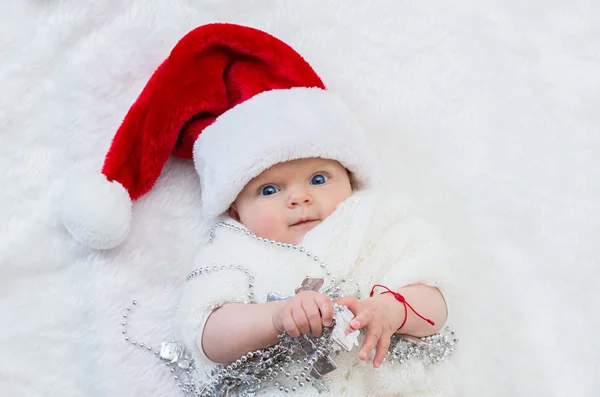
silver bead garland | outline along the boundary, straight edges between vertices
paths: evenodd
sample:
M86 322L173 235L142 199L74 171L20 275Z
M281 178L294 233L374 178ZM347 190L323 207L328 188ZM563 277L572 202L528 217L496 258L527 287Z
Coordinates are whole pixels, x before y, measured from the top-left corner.
M248 353L228 365L218 365L202 377L190 353L179 342L172 340L162 342L160 350L153 350L152 346L130 338L127 327L128 316L138 303L134 300L123 315L122 332L126 341L133 345L152 352L166 363L183 393L199 397L222 397L229 396L252 397L264 390L278 390L283 393L295 392L308 385L315 387L320 393L328 391L332 381L325 376L336 368L333 358L343 350L331 335L336 321L329 327L324 327L322 336L317 338L305 334L295 339L285 332L279 336L279 342L273 346ZM454 339L454 333L446 326L441 333L422 338L408 337L396 334L392 335L390 347L385 357L385 362L401 364L413 358L421 359L425 366L442 361L453 352L458 339ZM210 232L209 244L214 240L217 228L221 227L234 232L243 234L257 241L286 249L295 250L313 259L329 278L329 284L319 291L334 300L342 296L342 284L354 282L351 278L338 280L331 277L331 273L320 259L302 246L284 243L262 238L242 228L223 222L214 225ZM248 291L245 303L256 303L254 288L254 277L247 268L240 266L218 266L214 265L194 270L187 277L187 282L203 274L227 270L236 270L244 272L248 278ZM334 304L335 311L345 310L341 306ZM360 292L357 287L357 298L360 299Z
M360 289L358 283L355 284L352 278L337 280L331 276L331 272L323 261L317 256L303 246L287 243L280 242L261 237L244 228L224 222L219 222L212 227L209 234L209 245L213 242L218 228L223 228L230 231L248 236L250 238L262 243L286 249L294 250L303 254L312 259L314 262L319 263L319 267L323 270L325 277L329 278L329 285L319 292L329 296L333 300L342 297L342 285L346 283L354 283L356 289L356 298L361 299ZM192 278L207 271L211 267L206 267L202 269L197 269L191 272L187 279L188 281ZM249 271L238 266L237 270L242 270L250 277L250 290L253 295L253 277L249 275ZM213 271L220 269L225 270L225 266L218 267L213 265L212 268ZM231 265L229 268L234 269Z

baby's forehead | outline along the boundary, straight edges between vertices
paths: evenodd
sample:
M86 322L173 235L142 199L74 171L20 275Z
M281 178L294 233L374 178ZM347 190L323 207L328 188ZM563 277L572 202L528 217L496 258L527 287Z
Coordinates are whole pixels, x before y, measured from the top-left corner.
M262 172L257 178L290 173L293 174L296 172L303 171L311 172L323 169L323 170L340 169L345 169L338 161L330 159L320 158L303 158L301 159L296 159L275 164Z

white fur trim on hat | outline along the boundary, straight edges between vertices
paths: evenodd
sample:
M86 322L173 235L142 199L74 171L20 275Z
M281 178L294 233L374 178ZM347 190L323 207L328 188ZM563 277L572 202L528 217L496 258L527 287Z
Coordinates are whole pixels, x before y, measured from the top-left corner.
M128 193L122 185L115 181L109 182L104 175L95 173L88 175L76 177L69 179L60 202L60 216L63 223L71 235L82 244L95 249L110 249L121 243L127 237L131 218L132 204Z
M294 88L282 90L272 90L261 93L225 112L199 136L194 145L194 163L201 182L202 210L205 217L215 217L226 211L246 184L265 170L278 163L302 158L319 157L338 161L352 173L353 181L358 189L370 187L375 183L376 176L375 163L370 152L368 143L357 121L349 109L338 96L329 91L317 88Z

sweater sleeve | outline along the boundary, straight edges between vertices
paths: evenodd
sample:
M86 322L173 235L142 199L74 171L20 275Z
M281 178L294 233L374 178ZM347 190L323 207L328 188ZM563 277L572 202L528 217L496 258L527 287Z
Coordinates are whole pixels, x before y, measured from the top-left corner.
M202 348L202 335L207 321L212 312L223 304L232 302L249 303L249 276L239 269L226 267L225 269L211 267L209 272L204 271L187 281L183 287L182 296L177 313L179 320L178 332L180 341L184 343L192 351L196 364L200 368L217 364L206 356Z
M438 231L422 219L411 217L392 227L382 238L380 252L388 257L383 259L386 269L382 280L391 287L398 288L412 284L423 284L439 288L444 296L451 295L454 283L451 269L449 252Z
M449 251L439 231L426 221L412 213L410 202L390 195L383 197L370 226L370 238L365 250L365 256L370 266L378 269L373 279L374 283L383 284L393 289L397 289L412 284L423 284L436 287L442 292L449 307L454 293L454 278L451 268L451 260Z
M439 232L426 221L406 211L400 211L388 207L379 212L381 216L374 230L374 237L367 248L369 265L380 270L374 273L379 277L372 278L373 282L385 285L393 289L397 289L412 284L423 284L439 288L445 298L448 309L448 321L450 321L450 307L453 295L454 281L451 269L449 252ZM451 358L426 368L419 358L413 358L401 364L391 364L385 361L381 368L367 371L366 382L380 395L405 395L454 396L455 384L454 364Z

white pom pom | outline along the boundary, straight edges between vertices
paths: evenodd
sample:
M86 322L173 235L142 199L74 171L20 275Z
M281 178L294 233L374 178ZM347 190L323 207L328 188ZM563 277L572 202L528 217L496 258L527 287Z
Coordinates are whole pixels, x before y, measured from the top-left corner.
M110 182L101 174L91 174L83 176L79 176L68 181L60 203L60 216L65 227L76 240L85 245L95 249L110 249L120 244L127 237L131 216L131 201L128 193L122 185L115 181Z

